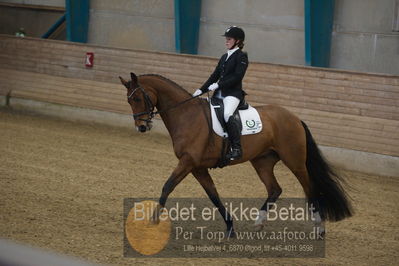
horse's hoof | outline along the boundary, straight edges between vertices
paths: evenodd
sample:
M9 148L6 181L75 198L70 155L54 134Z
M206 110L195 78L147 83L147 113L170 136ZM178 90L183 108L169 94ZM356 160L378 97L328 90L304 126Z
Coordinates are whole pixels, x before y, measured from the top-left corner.
M150 220L151 224L156 225L158 225L160 221L159 217L152 216Z
M323 228L321 228L319 233L318 234L318 239L320 240L324 240L325 238L325 229Z
M266 211L262 210L260 210L259 213L258 217L255 222L254 225L255 231L261 231L263 228L265 224L266 220Z
M234 230L235 229L230 229L232 230L227 230L226 234L226 238L228 239L232 238L236 238L236 234Z
M262 224L255 224L254 226L254 230L258 232L258 231L262 231L264 227L264 225Z

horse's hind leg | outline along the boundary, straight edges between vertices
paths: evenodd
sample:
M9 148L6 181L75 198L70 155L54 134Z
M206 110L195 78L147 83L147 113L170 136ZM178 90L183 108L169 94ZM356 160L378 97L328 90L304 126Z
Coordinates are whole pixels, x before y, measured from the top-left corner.
M256 229L258 230L262 229L264 223L266 219L266 213L270 204L275 202L283 191L277 181L273 171L275 165L280 159L278 155L274 151L266 155L255 158L251 162L261 180L265 185L268 193L268 197L263 205L260 210L258 219L256 220L255 225Z
M313 217L315 225L320 228L320 234L323 235L325 231L319 211L318 207L313 205L312 200L313 197L312 192L312 185L308 171L306 165L306 144L298 144L296 145L292 143L290 147L295 147L297 148L285 151L280 151L281 158L284 163L291 171L296 177L300 183L308 200L311 205L309 209L313 213ZM291 152L294 150L296 152Z
M220 199L217 191L213 181L207 169L203 168L198 168L191 171L194 176L202 186L206 192L208 196L213 203L218 209L219 212L223 218L226 224L227 230L227 234L225 235L229 238L235 236L232 219L229 213L225 208Z

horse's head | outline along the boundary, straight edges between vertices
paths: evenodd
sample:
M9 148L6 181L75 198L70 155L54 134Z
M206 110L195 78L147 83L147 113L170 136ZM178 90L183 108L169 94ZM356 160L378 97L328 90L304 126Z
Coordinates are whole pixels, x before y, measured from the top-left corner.
M130 105L132 110L136 128L140 132L145 132L152 128L152 119L154 115L154 110L156 102L155 95L149 90L139 84L137 76L133 73L131 73L131 81L126 81L120 76L121 83L127 88L127 100Z

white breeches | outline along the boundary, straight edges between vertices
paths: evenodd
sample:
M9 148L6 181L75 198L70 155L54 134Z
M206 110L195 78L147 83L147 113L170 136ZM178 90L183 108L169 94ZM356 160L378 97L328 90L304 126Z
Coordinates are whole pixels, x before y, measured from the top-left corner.
M224 109L224 118L225 122L228 122L229 117L233 115L238 106L240 102L241 101L237 98L233 96L228 96L224 98L223 97Z

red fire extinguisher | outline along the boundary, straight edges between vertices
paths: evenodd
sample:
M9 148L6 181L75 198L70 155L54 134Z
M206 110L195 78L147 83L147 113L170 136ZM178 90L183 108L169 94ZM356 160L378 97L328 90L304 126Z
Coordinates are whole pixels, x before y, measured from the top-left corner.
M94 53L92 52L87 52L86 55L85 66L88 67L93 67L94 63Z

